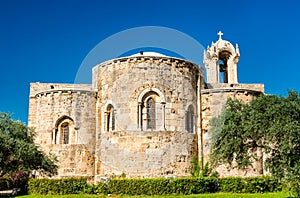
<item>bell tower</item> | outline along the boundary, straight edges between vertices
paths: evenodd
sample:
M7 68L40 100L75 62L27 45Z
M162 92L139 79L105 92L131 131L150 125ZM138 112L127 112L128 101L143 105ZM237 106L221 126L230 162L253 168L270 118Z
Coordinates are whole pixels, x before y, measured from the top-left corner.
M218 41L216 43L212 42L211 46L208 46L207 50L204 53L204 64L206 69L207 79L207 83L212 84L226 83L231 84L238 84L237 69L237 64L240 56L239 49L237 43L235 48L230 42L222 39L223 32L219 31L218 33L219 37Z

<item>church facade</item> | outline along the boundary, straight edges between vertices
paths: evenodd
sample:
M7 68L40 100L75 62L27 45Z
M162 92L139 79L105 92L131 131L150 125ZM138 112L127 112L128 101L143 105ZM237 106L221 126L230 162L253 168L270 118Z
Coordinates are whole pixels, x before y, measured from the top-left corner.
M35 142L47 153L51 152L58 157L59 172L58 177L85 176L93 177L97 182L102 177L124 176L129 177L141 177L190 176L192 156L196 156L204 162L209 161L209 122L210 118L219 114L228 97L249 101L264 91L264 84L238 84L237 65L240 55L238 46L234 47L230 42L223 40L220 32L219 39L205 50L204 61L207 81L204 77L204 68L187 60L166 56L156 53L143 53L133 56L118 58L101 63L95 66L92 71L92 84L66 84L44 83L30 83L30 91L28 125L37 131ZM221 175L230 175L239 174L238 171L230 172L220 166L219 170ZM255 169L250 174L260 174Z

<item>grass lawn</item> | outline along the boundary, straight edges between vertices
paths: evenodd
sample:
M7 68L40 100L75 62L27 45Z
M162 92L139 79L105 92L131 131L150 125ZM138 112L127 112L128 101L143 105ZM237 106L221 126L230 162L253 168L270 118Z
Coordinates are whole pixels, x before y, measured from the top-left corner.
M286 198L290 197L290 194L285 192L281 192L277 193L273 193L255 194L247 194L227 193L221 193L203 194L180 196L181 195L161 196L150 196L153 197L171 197L176 198L180 197L195 198L205 198L203 197L212 198L262 198ZM45 198L43 197L50 198L77 198L81 197L85 198L106 197L119 198L117 197L128 198L126 197L144 198L151 197L149 196L138 196L118 195L94 195L81 194L77 195L46 195L48 196L40 195L32 195L18 196L18 198Z

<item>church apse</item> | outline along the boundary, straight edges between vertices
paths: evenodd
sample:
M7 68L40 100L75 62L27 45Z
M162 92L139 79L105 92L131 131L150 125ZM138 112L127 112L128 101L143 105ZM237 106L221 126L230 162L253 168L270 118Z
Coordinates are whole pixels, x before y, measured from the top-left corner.
M93 81L98 83L98 91L97 109L99 117L104 119L99 119L97 134L98 140L96 151L96 155L99 161L96 179L104 175L119 175L124 174L130 177L162 177L167 175L186 176L190 175L190 163L192 155L196 153L195 147L196 141L196 131L192 126L197 126L194 112L189 106L197 106L197 88L195 82L199 78L203 79L203 72L201 68L191 62L176 58L166 57L147 56L147 52L142 55L115 59L98 65L93 69L95 78ZM115 125L114 130L105 130L107 115L107 104L113 104L115 120ZM189 112L189 126L186 126L186 112L188 108ZM170 75L173 78L165 78ZM114 78L110 78L113 74Z

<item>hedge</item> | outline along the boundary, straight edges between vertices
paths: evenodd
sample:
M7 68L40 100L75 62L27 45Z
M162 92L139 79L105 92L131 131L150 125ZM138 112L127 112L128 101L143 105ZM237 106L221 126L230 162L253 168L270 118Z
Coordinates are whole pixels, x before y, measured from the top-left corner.
M282 184L272 177L268 176L263 176L265 177L250 177L246 178L234 177L219 178L220 187L220 191L223 192L244 193L255 193L274 192L281 191L283 187L282 188Z
M87 186L86 178L81 177L83 178L78 178L58 179L30 179L28 182L28 193L31 194L38 194L45 195L50 194L57 195L76 194L83 193L85 189Z
M159 179L114 179L109 182L108 187L110 193L115 194L143 195L157 195L178 194L196 194L203 193L218 192L218 183L216 178L189 178L167 179L161 178Z
M182 178L168 179L164 178L140 179L113 179L106 183L100 183L96 185L88 185L85 178L55 179L30 179L28 183L28 192L32 194L40 194L44 195L49 194L76 194L80 193L93 194L117 194L140 195L158 195L181 194L183 195L205 193L224 192L247 193L256 193L273 192L282 190L282 185L271 177L259 177L245 178L233 177L221 178L205 177L197 178L191 177L193 178Z

